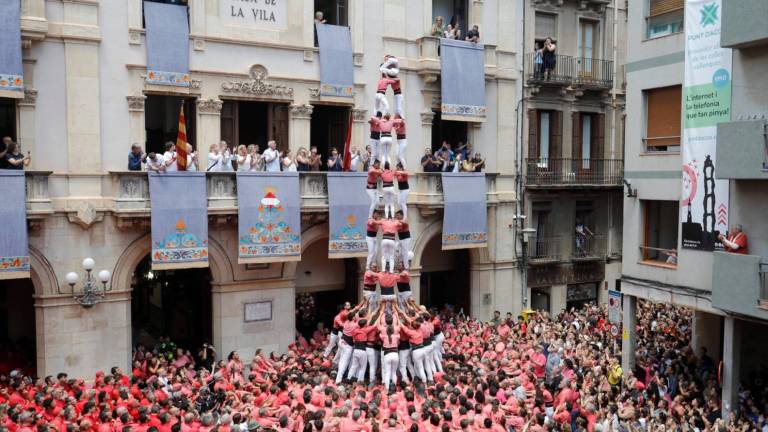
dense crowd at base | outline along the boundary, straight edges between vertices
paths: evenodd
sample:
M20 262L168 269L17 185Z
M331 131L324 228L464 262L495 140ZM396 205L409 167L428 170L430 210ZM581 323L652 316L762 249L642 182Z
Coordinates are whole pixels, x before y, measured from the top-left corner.
M0 432L239 432L265 430L304 432L365 432L540 431L735 431L768 430L765 415L767 391L761 380L743 383L738 414L721 421L717 366L704 351L697 357L690 348L691 312L674 306L640 302L638 309L637 369L623 378L616 351L617 342L610 336L604 310L595 307L563 313L553 319L545 314L534 314L527 320L497 317L487 324L447 310L439 312L445 337L444 373L436 372L433 383L398 381L398 388L387 391L379 383L351 382L335 383L333 355L324 356L325 334L320 330L308 340L300 336L285 355L256 352L252 360L244 362L235 352L216 362L216 349L206 344L195 354L176 347L166 339L153 348L139 347L134 355L133 370L127 373L118 368L98 373L86 382L65 375L35 379L16 370L0 378Z

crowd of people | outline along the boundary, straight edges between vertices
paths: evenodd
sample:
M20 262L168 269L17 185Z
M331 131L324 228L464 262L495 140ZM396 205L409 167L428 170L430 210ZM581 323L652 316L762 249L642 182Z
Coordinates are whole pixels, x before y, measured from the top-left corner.
M482 172L485 168L485 158L478 152L472 152L472 145L468 141L467 143L459 142L457 147L454 149L452 144L444 140L440 148L434 153L431 148L426 148L424 156L421 159L421 165L424 172Z
M431 36L442 38L458 40L464 40L469 42L478 43L480 39L479 26L475 25L470 29L464 37L462 37L461 25L458 16L454 17L451 22L446 25L442 16L437 16L430 32Z
M340 327L343 335L352 321L352 311L372 320L374 330L365 322L353 332L355 348L361 333L377 335L385 346L395 346L393 323L410 314L440 321L443 371L435 371L427 381L407 367L392 369L396 356L384 347L381 365L361 377L358 373L339 378L339 369L325 333L319 330L309 339L300 336L285 354L255 352L254 358L244 362L236 351L219 360L215 349L207 344L194 354L164 339L149 350L140 345L134 354L132 371L126 373L117 367L83 381L63 374L37 378L16 370L0 377L0 430L14 432L239 432L264 430L284 432L341 432L560 431L766 431L767 388L759 378L743 383L736 415L721 420L717 365L703 349L697 357L690 347L691 311L666 304L639 302L637 368L622 375L615 341L609 332L604 308L589 306L581 310L565 311L556 317L536 312L526 319L496 316L490 322L481 322L447 308L440 311L398 306L367 308L365 302L349 310ZM362 365L369 356L362 350L354 355Z

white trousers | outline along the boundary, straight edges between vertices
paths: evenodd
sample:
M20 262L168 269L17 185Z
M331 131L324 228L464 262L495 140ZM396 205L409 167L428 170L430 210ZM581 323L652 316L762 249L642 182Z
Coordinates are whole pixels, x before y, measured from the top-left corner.
M395 214L395 191L394 186L388 186L382 188L383 196L385 218L394 218Z
M408 253L410 249L411 238L406 238L399 241L401 260L405 269L409 269L410 264L408 257Z
M393 140L391 136L384 136L382 135L380 139L379 146L379 151L380 155L379 159L383 165L388 162L392 162L390 158L390 153L392 145Z
M340 348L340 353L339 365L335 382L338 384L343 380L344 374L351 362L352 356L353 347L352 347L342 340L339 344Z
M398 362L401 379L407 383L409 383L408 373L410 372L411 376L415 376L413 366L410 349L406 349L404 350L399 350L398 352L399 358L399 362Z
M435 339L432 343L432 352L433 370L436 372L443 372L442 362L441 359L441 355L437 346L437 342Z
M422 382L427 382L426 370L425 365L425 359L426 351L424 347L413 350L411 352L415 370L416 376L422 380Z
M398 161L402 164L404 169L408 167L406 167L405 153L407 146L407 139L405 138L403 139L398 139L397 142L398 146L397 147L397 157Z
M378 158L378 151L379 141L380 140L371 138L370 140L371 150L371 157L374 159L370 161L370 165L373 165L374 160Z
M366 268L370 268L370 265L375 261L377 252L377 238L375 237L366 236L366 240L368 249L368 254L366 264Z
M357 380L357 382L361 382L364 380L367 361L368 359L367 354L365 349L353 349L352 359L350 367L347 376L348 379L350 379L354 376Z
M394 97L395 97L396 113L400 115L400 117L405 117L403 108L403 104L404 98L402 93L398 94L395 94Z
M408 213L407 202L409 193L409 189L402 189L404 190L399 190L398 197L398 205L399 209L403 212L403 215L404 219L407 219L407 211Z
M330 335L327 347L324 351L324 357L327 357L332 351L338 342L339 338L338 334L336 332L332 332Z
M428 381L434 381L434 371L435 373L434 365L432 345L430 344L423 348L424 354L423 358L424 370Z
M390 266L389 272L393 273L395 266L395 249L396 245L395 240L389 239L382 239L381 248L381 271L387 271L386 268L388 262Z
M384 355L382 367L382 383L384 384L385 388L391 384L392 386L396 386L397 382L397 373L399 360L399 356L398 352L390 352Z
M376 382L376 374L378 367L378 363L380 355L375 349L366 346L366 352L368 364L369 380L370 384Z
M377 92L375 97L374 116L379 112L384 113L389 113L389 103L385 95L385 94Z
M378 193L377 189L373 188L375 189L366 189L370 202L369 214L369 218L373 217L373 213L376 208L378 201Z

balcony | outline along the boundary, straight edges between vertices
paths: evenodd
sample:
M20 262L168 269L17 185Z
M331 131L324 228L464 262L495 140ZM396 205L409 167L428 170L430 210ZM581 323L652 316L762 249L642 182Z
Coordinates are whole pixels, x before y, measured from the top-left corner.
M561 250L562 236L535 236L530 239L528 243L527 256L528 263L531 265L541 265L560 262L562 258L561 255Z
M712 279L712 294L711 299L713 307L735 314L768 320L768 262L764 257L753 255L736 254L725 252L714 252Z
M571 260L575 262L594 261L604 260L606 257L606 239L605 235L594 235L578 238L574 235L573 242L573 248L571 252Z
M768 179L768 154L766 150L768 145L768 121L762 119L747 121L735 121L717 124L717 163L715 167L715 176L719 179Z
M53 207L51 197L49 191L49 177L52 171L25 171L26 185L27 218L31 219L39 219L45 216L53 213Z
M607 90L613 87L613 61L561 55L556 55L555 68L546 75L542 65L535 65L535 53L527 53L525 59L526 81L527 85L542 86L567 86L598 90Z
M742 48L768 45L768 24L766 20L768 13L768 3L764 0L742 0L736 1L730 0L722 2L722 11L721 46L725 48Z
M538 158L536 159L526 159L526 187L530 189L559 188L616 188L622 186L623 176L623 159L604 159Z
M418 56L413 65L414 60L407 61L404 64L401 58L401 68L406 67L415 69L426 84L438 82L437 81L441 73L441 65L439 49L440 45L440 38L432 36L424 36L415 40L416 44ZM484 44L484 68L486 77L495 78L500 71L498 53L495 45L488 44ZM390 39L394 40L395 44L400 42L396 39L384 37L385 43Z
M113 211L119 217L148 217L151 209L147 173L134 171L110 172L113 201ZM207 172L206 177L209 215L225 215L238 214L236 174L232 172ZM409 196L409 203L425 215L433 214L444 207L441 173L418 173L412 175L410 181L411 192ZM303 172L299 174L300 182L301 210L303 214L328 212L328 202L327 179L325 172ZM496 187L498 174L486 173L487 202L490 207L496 205L502 200L512 200L512 198L497 194Z

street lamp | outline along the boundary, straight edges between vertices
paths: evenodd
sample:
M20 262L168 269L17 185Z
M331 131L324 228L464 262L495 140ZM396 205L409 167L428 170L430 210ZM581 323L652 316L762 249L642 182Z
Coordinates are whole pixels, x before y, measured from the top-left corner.
M105 293L111 289L107 284L112 276L108 270L102 270L98 272L97 278L102 284L101 288L98 287L98 283L92 272L95 267L95 260L89 257L82 260L82 267L86 274L82 281L82 290L75 292L75 286L81 279L80 275L74 271L66 274L65 279L71 289L70 293L75 301L85 308L90 308L96 304L105 297Z

